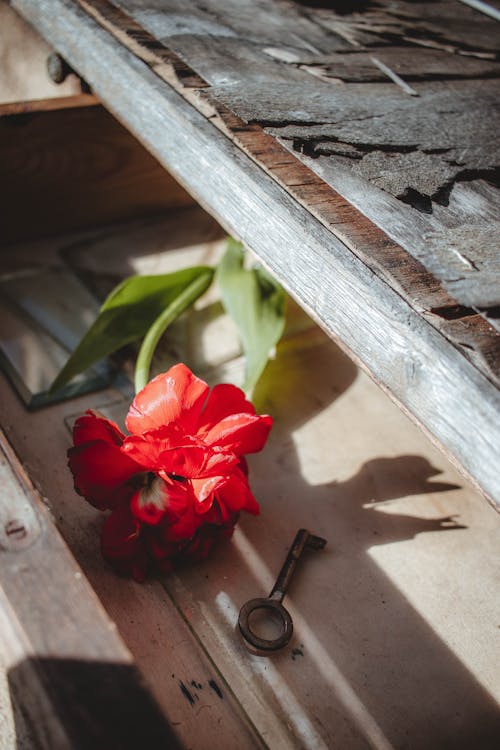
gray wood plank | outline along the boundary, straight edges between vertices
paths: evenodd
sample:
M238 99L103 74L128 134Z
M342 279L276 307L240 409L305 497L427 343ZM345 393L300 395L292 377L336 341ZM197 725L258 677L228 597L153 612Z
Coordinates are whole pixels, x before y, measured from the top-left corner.
M469 475L473 476L490 498L500 498L500 486L496 463L497 447L500 443L500 426L495 416L500 408L500 392L463 355L414 310L405 301L270 178L142 62L136 58L76 6L63 0L15 0L15 5L84 75L113 112L133 131L158 158L228 230L249 244L298 300L372 373L373 377L449 451Z
M48 510L35 490L2 432L0 430L0 621L2 625L2 650L9 660L8 681L12 702L28 726L37 748L47 750L73 748L80 750L135 748L144 742L148 746L181 747L146 689L129 653L54 526Z
M207 110L206 93L207 83L182 62L178 56L143 29L141 25L106 0L81 0L81 4L125 44L198 108L217 123L253 158L271 174L333 231L368 262L372 259L377 244L380 249L387 239L377 238L373 225L364 227L364 241L370 235L372 247L368 254L361 252L359 223L362 215L351 212L349 222L346 213L346 205L340 207L340 224L335 209L330 211L330 204L334 206L339 200L332 191L324 190L328 186L320 180L314 184L314 177L298 164L297 156L287 156L284 150L279 148L276 143L260 131L258 126L245 126L245 122L234 117L212 97L212 104ZM393 252L377 261L376 270L392 283L412 305L423 311L429 310L457 308L458 300L447 300L444 290L440 300L436 300L435 283L429 273L424 285L424 276L416 263L409 262L409 256L399 249L399 264ZM467 310L467 342L464 338L464 325L450 322L450 317L445 324L442 319L434 317L434 324L482 368L491 373L496 373L498 369L494 361L493 352L498 352L498 342L486 342L483 332L478 330L474 341L472 319ZM405 214L406 204L401 202L403 221L409 223L408 238L403 234L398 240L401 246L420 247L422 238L418 227L416 237L412 236L411 212ZM446 282L454 283L457 279L446 273L446 262L441 265L433 263L433 253L425 253L431 243L424 241L424 253L411 251L415 257L425 261L430 268L436 266ZM233 62L236 78L242 78L255 85L253 74L254 62L245 66L236 57ZM218 78L217 68L213 66L213 54L206 54L206 60L203 56L195 63L203 64L204 74L215 73L214 81ZM406 158L418 159L419 151L408 154L404 151L400 154L390 151L391 163ZM339 154L347 151L361 159L361 153L347 144L336 142L335 147ZM463 222L464 218L446 214L441 218L445 227ZM490 211L494 220L495 191L490 191ZM488 278L483 267L480 283L475 285L476 290L484 289L484 280ZM397 180L404 179L409 170L393 170ZM188 37L188 47L193 35L185 34L179 36L179 43L183 45ZM328 159L337 167L341 157L337 155ZM350 173L356 173L356 163L350 158ZM365 156L367 160L377 158L377 151ZM206 47L211 40L205 36L202 40ZM411 265L413 268L412 286L409 283ZM397 212L397 204L391 206L390 213ZM490 328L493 332L496 322L493 317ZM291 150L295 147L295 141L289 141ZM461 279L467 287L469 278ZM346 227L350 227L350 235L345 231ZM438 159L434 154L427 159ZM492 232L491 220L487 225ZM358 198L364 194L361 188ZM372 184L364 183L368 189ZM189 11L194 12L192 3ZM451 168L442 163L446 170ZM389 178L384 170L385 180ZM473 221L477 225L477 216ZM168 42L175 42L173 37ZM325 158L319 157L318 162Z
M162 40L176 37L180 43L180 36L193 34L199 36L229 37L252 40L261 45L272 44L278 37L285 44L315 53L321 53L333 49L348 49L351 45L339 36L329 34L327 40L324 29L314 19L309 17L298 4L284 0L271 4L266 0L255 0L251 3L244 3L238 0L197 0L187 3L182 0L119 0L116 5L130 12L146 29Z
M414 2L410 0L393 3L388 0L382 0L374 7L369 3L361 3L361 9L347 5L347 12L343 13L340 18L336 17L327 9L312 10L315 20L326 28L359 45L370 45L377 46L381 44L403 43L482 57L489 52L495 52L498 47L498 32L492 19L468 7L457 2L442 1Z
M304 150L311 156L339 154L351 159L354 171L396 197L403 197L411 190L432 198L464 172L493 170L500 161L500 138L498 125L500 107L497 81L482 81L481 95L467 82L414 84L419 97L410 97L393 84L360 84L349 86L329 85L318 80L305 88L303 84L291 82L284 84L272 81L265 88L258 84L237 87L233 85L213 86L211 98L220 101L245 121L274 126L268 132L292 141L296 150Z
M443 210L464 179L476 186L482 177L497 183L500 153L497 81L486 79L498 69L499 33L495 21L457 2L380 4L363 12L349 11L336 16L331 9L312 8L283 0L272 5L260 0L258 14L227 0L155 3L150 0L121 0L120 5L157 38L162 39L212 85L207 94L213 106L226 105L244 121L272 125L269 130L302 158L301 151L323 163L315 171L350 200L349 184L360 177L356 206L396 240L394 225L405 224L405 231L397 234L397 241L424 264L464 306L472 306L498 327L495 311L500 295L495 247L497 223L479 226L480 220L474 216L475 241L472 249L465 214L458 226L451 214ZM371 59L375 56L398 75L408 77L419 96L413 98L383 75ZM367 58L376 74L370 83L335 84L335 64L340 67L339 79L355 81L360 57L366 73ZM383 192L377 203L388 199L388 221L375 217L367 197L373 186ZM422 241L419 212L434 215ZM461 257L470 258L480 273L465 263L458 275L455 266ZM498 215L499 191L490 192L491 209ZM300 40L293 38L292 26L301 30ZM337 173L350 172L347 180L335 177ZM326 75L321 75L322 64L327 64ZM315 163L305 160L314 171ZM472 80L447 80L464 77Z
M500 287L498 277L500 254L498 247L500 228L498 213L500 191L483 181L459 183L453 189L447 207L435 206L432 213L425 213L401 202L374 184L367 184L363 178L340 158L330 157L313 158L305 154L299 154L301 160L342 194L387 234L406 248L435 276L458 302L480 311L496 308L500 303ZM292 142L284 139L282 143L295 153Z
M354 48L348 52L332 52L321 55L302 50L281 47L264 49L265 53L276 60L291 63L288 67L301 66L301 69L321 77L340 79L347 82L387 82L388 77L372 59L375 57L406 80L413 81L439 79L437 80L489 77L497 78L500 74L500 63L496 60L482 59L474 57L448 53L444 50L421 47L395 46L382 46L369 48Z

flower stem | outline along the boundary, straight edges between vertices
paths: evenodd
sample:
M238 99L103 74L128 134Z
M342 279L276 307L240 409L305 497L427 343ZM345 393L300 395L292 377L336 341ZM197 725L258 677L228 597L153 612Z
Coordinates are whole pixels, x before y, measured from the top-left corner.
M187 286L165 309L158 317L147 332L140 348L135 367L135 392L139 392L148 383L151 363L155 348L164 332L169 325L204 293L209 286L213 277L213 271L203 273Z

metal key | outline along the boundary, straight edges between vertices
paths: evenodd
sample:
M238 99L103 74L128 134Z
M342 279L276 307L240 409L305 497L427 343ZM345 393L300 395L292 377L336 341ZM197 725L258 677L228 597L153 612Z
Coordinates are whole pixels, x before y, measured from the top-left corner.
M312 535L307 529L300 529L297 533L276 581L268 598L256 598L249 601L241 608L238 621L239 629L245 641L259 651L269 652L277 650L285 646L289 641L293 633L293 623L289 613L282 604L284 598L299 560L306 549L320 550L324 548L327 543L325 539ZM250 615L257 610L266 610L279 619L281 627L281 634L276 639L266 639L259 636L250 628Z

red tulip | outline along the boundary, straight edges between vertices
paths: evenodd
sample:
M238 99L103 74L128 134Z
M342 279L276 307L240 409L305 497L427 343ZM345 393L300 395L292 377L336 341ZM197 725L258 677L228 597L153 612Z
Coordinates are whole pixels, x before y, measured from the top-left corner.
M74 428L74 446L68 451L69 465L74 477L75 490L98 509L111 511L102 531L102 553L118 573L143 581L150 563L165 571L184 559L202 560L218 540L231 535L241 510L258 515L259 507L248 485L245 454L262 450L272 425L272 418L267 415L256 415L254 408L237 386L225 384L215 386L212 391L183 364L179 364L154 379L135 397L125 422L130 435L125 436L115 424L96 412L88 411L76 421Z

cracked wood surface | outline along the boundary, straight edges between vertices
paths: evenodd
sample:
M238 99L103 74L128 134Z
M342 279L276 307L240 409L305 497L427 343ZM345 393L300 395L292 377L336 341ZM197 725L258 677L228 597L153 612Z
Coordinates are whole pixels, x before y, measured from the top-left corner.
M389 217L371 212L370 218L424 264L460 303L488 316L498 326L495 308L500 304L500 263L497 253L488 252L500 232L498 219L485 223L476 206L485 197L475 198L484 183L497 185L500 160L498 96L500 29L496 21L458 2L349 3L350 12L336 12L284 0L272 4L262 0L247 7L234 0L156 2L152 0L125 0L115 3L125 14L114 13L110 3L93 0L81 4L99 14L122 35L131 30L133 39L156 55L161 47L168 48L205 81L197 104L219 112L222 104L245 123L259 123L326 180L365 213L371 211L365 190L380 192L379 200L387 204ZM464 186L470 193L469 205L459 221L446 209L456 189ZM385 72L391 72L419 96L411 96ZM498 209L498 193L495 186L489 199L491 208ZM461 255L471 260L458 266L461 273L450 272ZM465 230L472 221L475 226L472 238ZM419 224L431 238L422 240ZM389 219L396 208L399 221ZM147 33L132 32L133 24ZM155 49L146 38L158 40Z
M418 109L429 114L445 97L452 111L465 121L460 106L470 106L474 118L472 90L491 102L496 62L491 28L486 34L483 25L496 23L464 6L456 12L472 33L466 44L456 23L449 41L444 40L440 20L450 3L434 3L426 28L408 41L406 26L399 36L370 22L371 42L352 35L367 32L359 18L309 8L287 0L271 3L260 0L252 6L229 0L181 2L85 0L34 4L29 0L15 0L14 4L62 50L91 83L104 101L230 230L249 243L304 305L368 367L376 379L426 427L466 465L474 464L473 476L484 473L476 457L464 463L464 449L458 449L461 429L441 429L446 409L436 376L450 346L457 354L458 393L468 388L460 371L470 361L482 379L477 386L490 417L498 408L498 389L486 394L499 377L499 337L494 327L498 295L499 260L495 252L497 189L488 180L456 181L446 188L448 208L443 195L424 196L410 187L402 202L387 190L389 184L402 184L400 172L406 170L409 183L416 172L415 155L426 156L424 173L440 171L443 153L420 153L403 121L413 113L413 128L419 130ZM316 155L301 147L293 135L294 128L325 127L306 120L310 100L331 114L342 101L351 116L365 117L366 109L349 91L374 89L393 112L405 113L400 130L407 139L401 154L394 146L388 126L377 133L389 142L388 148L363 152L360 159L338 154ZM324 63L328 56L341 54L354 59L362 43L382 64L397 64L382 55L395 35L395 47L408 46L419 55L429 47L452 58L456 80L411 81L422 95L414 98L388 77L387 83L329 83L310 73L312 56ZM383 297L389 309L396 298L403 298L413 314L399 319L392 309L386 320L388 334L406 321L417 338L415 353L432 330L438 332L436 362L426 361L432 416L426 404L415 401L414 382L384 369L378 333L372 343L354 344L354 328L372 315L368 328L375 330L376 306ZM279 211L274 203L273 192L263 173L257 193L244 193L242 174L247 168L233 150L230 164L223 167L215 127L205 142L200 121L193 127L184 121L185 132L175 133L181 152L168 149L160 122L167 117L156 94L168 100L164 80L224 133L282 188ZM339 324L338 299L325 305L340 272L336 257L337 239L368 270L373 288L362 310L361 274L347 327ZM274 229L263 239L250 217L262 191L266 210L258 220L272 226L291 211L286 192L308 211L300 215L300 226L308 229L303 240L300 231L289 239L294 246L302 242L302 257L296 256L301 272L294 272L292 263L281 265L281 250L271 246ZM91 17L114 37L116 64L124 66L112 83L110 70L66 38L91 21ZM236 108L237 100L245 107L269 97L267 91L284 92L295 106L277 128ZM137 61L138 94L124 90L132 59L121 56L125 46ZM314 251L315 218L329 231L322 238L327 256L321 260ZM469 159L481 158L471 125L464 135ZM484 66L481 79L464 75L469 60ZM237 207L226 197L221 175L227 175L229 191L238 195ZM432 151L431 131L421 127L420 140ZM352 167L365 162L374 175L371 180ZM294 220L281 227L282 242L290 233ZM65 16L54 25L55 6L63 8ZM348 149L357 153L360 143L353 137ZM413 3L398 3L404 11L418 7ZM298 49L306 61L292 62ZM107 51L109 36L99 37ZM208 186L214 176L218 193ZM334 20L342 32L328 27ZM278 111L282 100L277 96L274 105ZM368 113L367 122L379 120ZM311 297L309 288L321 289ZM144 62L154 75L150 80ZM489 168L480 174L491 178ZM442 166L445 182L450 175ZM216 170L209 176L205 168Z
M333 11L297 11L297 4L283 0L269 8L261 1L256 15L227 0L185 4L170 0L169 4L130 0L117 4L93 0L82 5L151 63L161 76L165 61L174 69L166 78L203 111L223 117L227 109L244 123L257 123L358 207L438 278L457 302L487 316L497 326L500 267L495 248L499 227L498 218L484 223L481 213L485 201L483 187L491 188L487 206L493 213L498 205L497 179L500 149L497 123L499 62L492 46L498 24L470 8L451 3L436 3L424 25L416 20L423 8L400 2L399 18L382 26L374 21L374 13L337 16L331 30ZM472 35L467 43L459 34L457 22L450 25L452 43L444 44L440 21L453 13L460 17L462 30L468 22ZM454 191L463 187L471 193L468 208L457 218L449 208ZM345 40L348 25L359 34L370 23L377 34L361 48L358 37ZM410 81L417 96L410 96L376 65ZM375 189L388 211L372 212L364 192ZM413 19L418 38L408 37L407 24ZM389 220L397 206L398 221ZM231 130L236 139L242 125ZM453 267L462 257L458 274ZM266 165L262 151L256 157ZM289 188L285 173L280 181ZM472 235L466 228L475 225Z
M495 251L499 227L496 216L479 226L482 219L476 201L454 222L452 211L442 220L422 215L401 201L393 201L391 193L409 201L416 196L423 202L422 179L429 193L440 199L451 190L449 186L464 169L464 158L478 171L487 170L492 157L485 144L495 152L500 150L499 136L487 137L493 125L488 115L497 105L498 81L483 81L479 101L472 82L456 80L449 90L434 82L417 98L406 95L393 83L337 87L333 97L325 96L325 86L304 73L304 59L310 72L312 59L323 62L341 54L317 50L343 47L344 69L361 53L340 37L319 40L317 34L326 17L320 15L319 24L290 12L294 5L286 1L271 10L261 1L257 21L240 4L217 0L202 6L195 2L188 7L173 0L168 5L134 0L113 4L105 0L82 0L81 4L201 110L223 122L226 132L316 216L338 233L338 220L331 218L337 196L328 189L333 180L315 180L310 173L320 155L328 154L327 165L336 172L347 167L351 178L362 178L356 189L350 191L337 179L334 186L365 214L368 204L364 197L366 187L383 188L382 197L392 200L387 221L378 222L375 211L369 216L408 252L399 251L399 266L394 262L379 264L379 269L401 291L401 276L406 300L431 316L434 324L488 375L498 381L499 340L494 329L499 296L500 261ZM468 50L462 55L415 45L409 60L407 47L379 47L376 59L391 64L399 75L423 61L443 69L445 76L460 78L469 65L470 76L499 76L500 65L487 50ZM360 214L353 212L341 222L355 238L347 244L370 264L374 249L364 252L359 237ZM462 324L449 325L449 314L442 320L435 310L464 309ZM430 274L438 278L453 298L433 300L437 288ZM297 151L309 158L308 170L301 169L297 162ZM302 48L268 46L271 37L274 42L302 44ZM494 314L487 325L479 320L485 309ZM497 194L493 187L489 201L494 212ZM277 147L276 140L291 151L290 157ZM397 203L400 222L390 219ZM458 12L470 16L470 7ZM372 228L372 245L377 244ZM372 63L375 73L382 72Z

